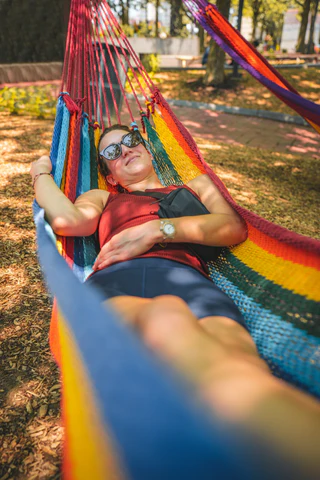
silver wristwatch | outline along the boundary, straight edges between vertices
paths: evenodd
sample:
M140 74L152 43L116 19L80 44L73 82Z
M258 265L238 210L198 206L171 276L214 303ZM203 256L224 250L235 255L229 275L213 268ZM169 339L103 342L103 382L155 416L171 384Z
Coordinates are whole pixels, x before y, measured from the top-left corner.
M163 236L163 241L165 241L168 239L174 239L176 233L176 229L173 223L169 220L161 220L160 223L160 231L162 232Z

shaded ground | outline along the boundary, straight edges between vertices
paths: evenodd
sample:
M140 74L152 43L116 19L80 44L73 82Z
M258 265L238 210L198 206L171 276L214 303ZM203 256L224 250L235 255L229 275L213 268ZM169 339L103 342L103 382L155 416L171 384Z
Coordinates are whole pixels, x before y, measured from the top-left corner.
M0 439L2 436L0 478L4 480L59 479L62 431L59 409L60 388L58 371L49 352L48 337L51 303L43 285L36 257L34 230L31 209L33 194L28 173L30 162L49 151L53 124L52 120L39 120L26 116L11 116L7 113L0 113L0 201L1 217L0 230L1 262L0 266L1 322L0 330L1 340L0 354L3 373L0 386ZM288 228L313 237L319 236L319 184L316 173L319 169L319 157L311 152L302 153L278 152L241 144L241 134L236 142L227 143L226 139L211 139L200 137L199 131L199 145L207 160L226 184L237 201L257 213ZM261 124L261 130L266 130L265 124ZM312 133L312 129L303 131Z
M153 78L154 83L161 85L161 93L167 98L211 103L215 103L220 105L235 106L245 108L267 110L291 114L291 115L296 113L288 107L256 80L246 72L242 71L242 76L239 80L229 79L227 84L227 88L222 89L211 86L204 86L202 80L204 75L203 71L173 71L156 73ZM281 69L280 74L304 97L316 103L320 103L320 81L319 68L311 68L307 69ZM230 76L230 72L226 72L227 76Z
M1 442L0 479L49 479L59 478L59 471L62 431L59 406L60 388L58 370L52 359L48 346L48 334L51 306L50 300L43 285L37 260L31 206L33 194L28 173L30 162L48 151L51 138L52 122L0 114L0 161L1 165L0 194L0 247L1 251L0 288L1 319L0 330L0 354L2 371L0 383L0 434Z

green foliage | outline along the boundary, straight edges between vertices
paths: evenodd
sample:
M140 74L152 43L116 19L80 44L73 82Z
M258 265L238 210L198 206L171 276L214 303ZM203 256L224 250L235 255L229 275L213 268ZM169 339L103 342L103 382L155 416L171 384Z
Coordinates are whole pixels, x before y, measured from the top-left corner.
M6 87L0 91L0 111L8 111L12 114L30 114L40 118L54 118L57 99L56 98L56 88L50 85L44 86L32 86L24 88Z
M63 59L64 43L64 16L66 24L68 0L40 0L29 0L25 2L20 0L0 0L0 63L13 63L36 62L58 61Z
M259 23L262 28L264 32L271 34L274 39L281 37L281 34L283 22L283 17L292 2L289 0L249 0L245 14L250 13L250 16Z
M143 54L141 60L141 61L145 68L148 73L155 73L159 71L160 67L160 63L159 58L157 54Z

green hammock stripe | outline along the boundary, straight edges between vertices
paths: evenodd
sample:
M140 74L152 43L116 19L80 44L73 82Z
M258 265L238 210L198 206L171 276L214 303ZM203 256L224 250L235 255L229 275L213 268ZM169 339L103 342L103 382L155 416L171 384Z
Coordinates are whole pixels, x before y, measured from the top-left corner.
M89 128L90 148L90 181L91 189L97 189L98 187L98 174L97 159L97 155L94 138L94 129L91 125Z
M305 331L309 334L316 336L320 336L319 320L319 305L318 303L303 296L286 289L279 285L274 283L263 276L259 274L243 263L234 255L228 251L228 253L219 257L215 263L215 266L218 271L247 296L251 298L257 303L274 314L282 317L282 319L293 324L298 328Z
M146 118L144 118L144 124L145 124L148 136L148 140L152 147L152 152L155 158L160 174L165 185L176 184L178 185L183 183L181 178L179 174L176 170L169 157L155 129L151 125L150 121Z

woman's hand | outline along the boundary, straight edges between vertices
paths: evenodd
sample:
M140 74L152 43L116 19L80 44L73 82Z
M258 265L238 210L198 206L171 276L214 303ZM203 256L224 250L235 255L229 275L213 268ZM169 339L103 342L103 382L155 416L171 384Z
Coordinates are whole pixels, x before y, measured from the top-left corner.
M94 271L100 270L114 263L131 259L148 251L156 243L161 240L162 236L160 230L160 220L153 220L140 225L131 227L113 236L112 239L103 246L97 258L93 267Z
M30 174L32 178L33 182L34 181L35 176L41 173L46 173L50 174L52 170L52 164L50 159L49 156L42 156L36 161L32 162L30 170Z

